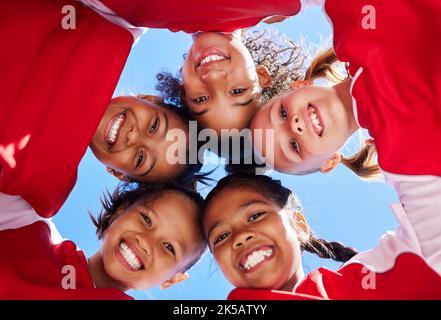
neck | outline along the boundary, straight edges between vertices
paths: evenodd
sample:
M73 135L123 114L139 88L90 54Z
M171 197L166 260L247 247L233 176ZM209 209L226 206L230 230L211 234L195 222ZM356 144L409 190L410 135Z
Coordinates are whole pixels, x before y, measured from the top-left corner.
M94 255L88 259L88 264L89 272L96 287L97 288L114 288L120 290L124 292L128 290L129 288L123 285L115 280L109 276L105 270L103 260L99 251Z
M334 86L333 88L343 105L345 110L348 117L348 124L349 136L356 132L359 128L358 124L355 118L353 107L353 99L351 95L350 90L352 79L348 78Z
M294 288L298 283L304 279L304 271L302 265L300 265L296 272L280 290L289 292L293 292Z

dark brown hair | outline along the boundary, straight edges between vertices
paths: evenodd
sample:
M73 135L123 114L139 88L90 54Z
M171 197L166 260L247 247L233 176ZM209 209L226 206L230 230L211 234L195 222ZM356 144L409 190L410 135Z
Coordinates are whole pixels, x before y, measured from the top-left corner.
M252 190L259 193L276 204L281 208L286 208L295 211L302 211L300 203L296 195L290 190L281 185L281 182L264 175L256 175L244 173L237 173L225 177L219 181L215 188L207 195L205 202L205 209L212 200L226 189L233 188L244 188ZM344 263L357 254L357 251L338 242L329 242L325 240L316 238L312 232L307 241L301 243L301 249L316 254L322 258L327 258ZM204 219L205 214L205 210L200 218Z
M112 223L117 219L121 212L135 203L142 200L149 201L153 201L168 192L176 192L182 194L193 202L197 209L198 229L203 239L203 230L200 221L200 217L203 207L203 199L200 194L189 188L184 188L175 183L152 184L130 183L125 183L117 186L113 193L107 192L101 200L102 206L102 210L96 219L89 211L89 215L96 228L97 237L101 240ZM201 242L200 251L195 259L188 264L184 271L189 269L198 262L200 258L206 250L206 243L205 240Z

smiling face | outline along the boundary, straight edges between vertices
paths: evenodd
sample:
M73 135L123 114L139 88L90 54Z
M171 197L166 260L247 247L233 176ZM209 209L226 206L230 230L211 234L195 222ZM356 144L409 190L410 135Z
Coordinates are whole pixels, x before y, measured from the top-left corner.
M256 139L255 145L260 154L266 157L267 163L280 172L297 174L317 170L325 164L327 159L331 158L345 143L350 136L356 131L357 127L352 112L340 99L334 88L314 86L304 86L298 89L293 90L281 96L271 100L258 111L252 121L251 125L252 133L256 129L274 129L274 153L266 151L266 139Z
M176 177L183 172L186 166L182 164L168 162L166 156L167 149L177 141L166 141L167 133L172 129L180 129L185 137L185 144L182 149L187 150L188 128L176 113L166 108L135 97L124 96L114 98L107 109L92 140L90 147L97 159L118 175L126 176L136 181L147 182L155 182L169 180ZM181 143L184 144L184 138Z
M257 104L262 90L259 83L259 77L263 78L266 74L264 67L258 75L252 58L246 47L241 43L239 35L212 33L208 32L195 35L193 44L189 51L182 70L183 82L185 93L185 99L192 115L203 127L215 129L219 134L221 129L230 129L235 128L240 130L247 127L257 108Z
M203 227L211 249L217 262L226 278L236 287L263 289L281 289L294 284L303 276L303 270L301 264L301 258L300 245L297 234L287 212L259 193L246 188L227 188L213 198L206 209Z
M149 288L161 283L181 271L201 253L203 241L198 224L197 206L192 201L180 193L172 191L167 191L148 203L144 200L138 202L121 212L105 232L101 252L105 270L108 275L128 288L141 289Z

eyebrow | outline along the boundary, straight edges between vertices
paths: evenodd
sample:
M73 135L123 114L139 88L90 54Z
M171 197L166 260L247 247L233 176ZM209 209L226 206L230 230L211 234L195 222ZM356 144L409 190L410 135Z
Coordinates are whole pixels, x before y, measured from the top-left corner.
M267 203L261 200L251 200L241 205L238 209L238 211L241 211L250 206L256 204L267 204ZM221 224L221 221L216 221L209 229L207 233L207 238L210 238L210 235L213 230L220 224Z
M250 104L254 101L254 97L251 98L251 99L244 102L239 103L235 103L231 106L246 106ZM197 112L191 112L193 116L200 116L208 112L210 110L208 109L204 109L204 110Z
M204 110L203 110L199 112L191 112L193 116L199 116L204 114L210 110L206 109Z
M242 103L236 103L232 105L234 106L246 106L253 102L254 101L254 97L251 98L251 99Z
M156 163L156 159L155 159L152 164L151 166L147 171L140 175L140 177L142 177L148 175L153 169Z

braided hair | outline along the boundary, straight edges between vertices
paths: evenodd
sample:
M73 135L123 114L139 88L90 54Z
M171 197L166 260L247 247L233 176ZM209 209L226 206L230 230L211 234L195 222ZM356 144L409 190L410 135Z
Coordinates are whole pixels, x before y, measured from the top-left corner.
M281 182L264 175L256 175L248 173L236 173L227 176L220 180L215 188L207 195L204 206L207 207L212 200L224 190L230 188L245 188L250 189L261 194L276 204L281 208L285 208L291 211L301 211L301 205L296 195L289 189L281 185ZM354 248L347 247L338 242L329 242L325 240L316 238L312 232L306 240L302 240L301 249L316 254L320 257L330 259L341 262L346 262L358 253ZM204 220L205 209L200 217Z

